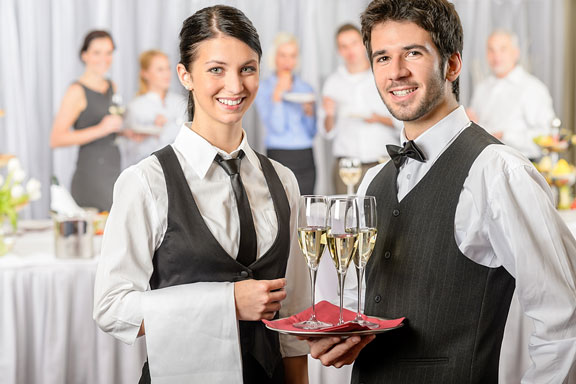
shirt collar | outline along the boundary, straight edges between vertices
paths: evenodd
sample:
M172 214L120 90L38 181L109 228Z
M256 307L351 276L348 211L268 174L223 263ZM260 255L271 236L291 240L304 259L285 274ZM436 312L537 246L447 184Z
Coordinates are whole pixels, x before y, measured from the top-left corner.
M465 111L464 106L460 106L453 111L418 137L414 141L423 153L430 164L434 162L444 150L449 143L465 128L470 124L470 120ZM401 131L401 145L408 140L405 134L404 126Z
M157 92L148 91L148 92L142 95L143 96L147 98L153 99L161 101L162 100L159 94L155 93Z
M353 73L349 72L345 65L340 65L337 70L340 75L346 78L355 79L362 77L367 75L372 76L372 71L369 67L367 70L355 73Z
M505 77L501 78L493 74L490 75L489 80L497 84L506 83L520 83L524 81L524 77L525 70L520 65L516 65Z
M212 165L217 154L219 154L225 159L235 158L240 150L244 150L245 157L253 166L257 167L259 163L255 153L248 144L246 132L243 130L243 137L239 146L232 152L228 153L214 146L205 139L190 128L190 123L184 123L181 128L174 142L174 146L183 156L188 164L196 173L200 179L203 179Z
M521 66L517 65L510 72L504 79L513 82L519 82L523 80L523 74L524 70Z

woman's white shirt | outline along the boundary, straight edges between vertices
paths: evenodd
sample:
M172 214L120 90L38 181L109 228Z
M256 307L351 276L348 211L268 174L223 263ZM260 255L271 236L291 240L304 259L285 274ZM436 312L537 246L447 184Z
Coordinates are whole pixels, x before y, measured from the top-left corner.
M141 131L146 132L160 132L157 134L150 135L140 142L122 138L120 147L122 152L122 168L124 169L131 165L135 164L148 156L157 150L173 142L177 135L182 125L186 120L186 113L187 103L185 98L181 95L176 93L168 92L163 100L160 95L154 92L148 92L133 99L128 105L126 111L124 125L125 129L131 129L137 132ZM161 128L154 124L158 115L162 115L166 120L165 124Z

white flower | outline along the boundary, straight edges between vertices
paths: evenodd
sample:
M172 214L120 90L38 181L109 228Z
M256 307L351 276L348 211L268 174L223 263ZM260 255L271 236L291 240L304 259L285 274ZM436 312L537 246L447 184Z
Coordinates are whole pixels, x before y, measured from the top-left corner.
M9 173L14 172L15 172L18 170L22 170L21 164L18 158L13 157L15 158L10 159L7 164L7 170Z
M13 172L12 176L15 183L22 183L26 176L26 172L22 169L15 169Z
M25 191L23 187L22 186L18 184L19 185L14 185L11 190L11 195L13 199L17 199L23 196Z
M27 182L26 187L26 191L29 196L29 200L34 201L40 199L41 195L41 183L36 179L32 178Z

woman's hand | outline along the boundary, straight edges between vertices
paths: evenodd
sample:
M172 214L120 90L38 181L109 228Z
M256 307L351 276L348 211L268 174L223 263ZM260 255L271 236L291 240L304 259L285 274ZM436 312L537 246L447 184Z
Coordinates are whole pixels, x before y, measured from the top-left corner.
M167 122L167 121L166 117L160 114L158 114L155 119L154 124L155 125L159 127L163 127Z
M286 293L284 289L286 282L284 278L272 280L245 280L234 283L234 292L237 316L238 320L257 321L263 319L272 320L276 313L281 307L280 302L286 298Z
M273 94L273 101L278 102L282 99L283 93L289 91L292 87L292 73L288 71L277 72L277 75L278 80Z
M120 131L122 127L122 124L123 120L120 116L116 115L106 115L101 121L99 124L100 129L107 134L115 133Z

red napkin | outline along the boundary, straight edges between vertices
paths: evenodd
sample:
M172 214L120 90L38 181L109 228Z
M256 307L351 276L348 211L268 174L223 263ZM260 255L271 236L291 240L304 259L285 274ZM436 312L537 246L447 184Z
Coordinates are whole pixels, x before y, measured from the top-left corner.
M312 307L288 318L284 318L276 320L262 320L268 327L280 330L288 331L309 332L315 332L319 331L326 332L336 331L341 332L345 331L366 330L370 328L353 323L347 323L317 330L307 330L294 327L292 324L308 320L312 313ZM339 307L327 301L322 301L316 304L316 316L318 320L333 324L337 324L339 317ZM405 318L404 317L391 320L384 320L363 315L362 316L364 319L379 325L379 327L371 330L394 328L401 324ZM344 308L343 311L343 321L352 321L355 317L357 313Z

